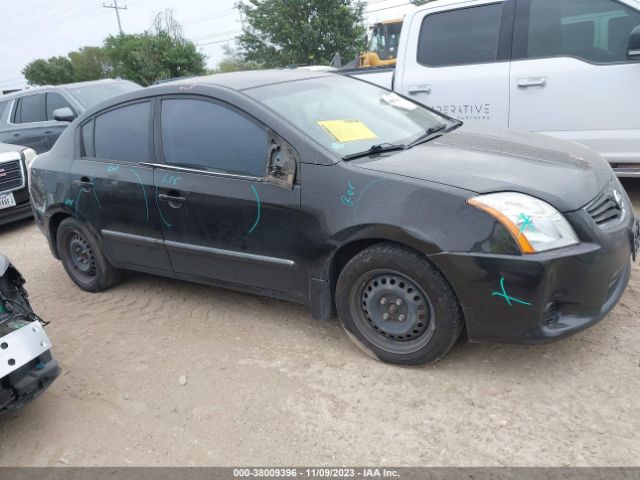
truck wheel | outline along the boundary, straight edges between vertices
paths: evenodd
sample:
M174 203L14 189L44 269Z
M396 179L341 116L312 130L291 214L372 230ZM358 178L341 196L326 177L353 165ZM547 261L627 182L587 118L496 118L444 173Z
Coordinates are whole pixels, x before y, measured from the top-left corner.
M99 248L97 240L74 218L68 218L61 222L57 232L57 246L63 266L71 279L82 289L89 292L98 292L106 289L116 284L121 279L120 271L111 266Z
M463 326L463 317L459 303L451 287L441 273L423 257L414 251L389 243L380 243L365 249L352 258L343 269L337 282L336 295L337 310L343 326L350 338L368 354L384 362L406 365L421 365L437 361L449 351L459 337Z

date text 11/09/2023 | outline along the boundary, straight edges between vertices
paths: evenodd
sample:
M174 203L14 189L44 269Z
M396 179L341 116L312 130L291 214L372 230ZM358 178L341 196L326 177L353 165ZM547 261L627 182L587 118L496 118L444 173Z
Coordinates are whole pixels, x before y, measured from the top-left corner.
M321 478L398 478L400 475L398 471L394 469L380 468L241 468L233 470L233 476L239 478L263 477L264 478L284 477Z

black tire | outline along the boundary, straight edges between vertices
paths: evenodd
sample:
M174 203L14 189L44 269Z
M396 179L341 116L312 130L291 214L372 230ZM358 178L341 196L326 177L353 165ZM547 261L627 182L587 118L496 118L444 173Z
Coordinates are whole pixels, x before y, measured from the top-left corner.
M435 362L448 353L461 334L464 321L459 303L450 285L440 272L422 256L412 250L390 243L379 243L365 249L352 258L341 271L336 287L336 305L341 322L348 335L366 353L384 362L415 366Z
M102 291L118 283L121 277L121 272L110 265L102 252L96 239L80 222L73 218L66 218L60 225L57 231L57 247L60 258L65 269L70 278L82 289L89 292L97 292Z

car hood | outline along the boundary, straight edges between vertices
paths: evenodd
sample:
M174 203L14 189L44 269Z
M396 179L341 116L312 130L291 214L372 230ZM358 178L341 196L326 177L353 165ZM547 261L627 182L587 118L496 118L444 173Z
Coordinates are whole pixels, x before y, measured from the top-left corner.
M478 193L486 193L504 191L516 191L532 195L546 201L562 212L575 210L584 206L601 192L613 174L610 166L598 153L581 145L542 135L515 130L497 129L466 125L434 140L392 155L384 154L350 162L350 164L370 170L426 180L465 189Z

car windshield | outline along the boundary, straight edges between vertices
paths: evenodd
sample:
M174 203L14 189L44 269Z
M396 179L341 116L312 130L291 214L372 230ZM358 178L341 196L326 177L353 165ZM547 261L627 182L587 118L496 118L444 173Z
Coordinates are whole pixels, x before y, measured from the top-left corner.
M374 146L406 145L420 137L428 130L450 122L445 118L394 93L368 83L341 76L319 78L275 84L246 90L245 93L262 103L332 152L342 157L369 151Z
M142 88L141 86L133 82L124 80L120 81L117 81L105 83L99 83L91 85L73 87L69 87L69 90L87 109L98 103L111 97L124 93Z

